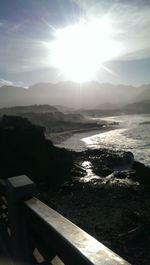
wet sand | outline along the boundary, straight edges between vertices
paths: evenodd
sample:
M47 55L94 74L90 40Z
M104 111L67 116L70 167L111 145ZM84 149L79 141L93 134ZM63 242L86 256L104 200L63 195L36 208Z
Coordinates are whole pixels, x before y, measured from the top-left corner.
M68 149L72 149L76 151L81 151L87 149L83 141L82 142L82 138L88 137L93 135L116 129L119 127L110 126L98 127L98 126L96 127L83 129L66 131L58 133L50 133L46 135L46 137L47 139L52 141L54 145L60 147Z

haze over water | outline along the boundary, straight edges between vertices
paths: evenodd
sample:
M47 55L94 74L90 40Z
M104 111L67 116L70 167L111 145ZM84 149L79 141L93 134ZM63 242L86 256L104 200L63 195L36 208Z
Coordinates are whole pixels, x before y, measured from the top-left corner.
M134 155L135 159L149 166L150 166L150 133L149 135L150 129L150 114L146 115L131 115L108 117L103 119L109 121L115 121L120 123L118 129L103 132L99 133L92 132L86 133L77 134L73 136L67 140L62 143L61 146L78 151L87 149L104 148L110 148L114 150L120 150L131 151Z

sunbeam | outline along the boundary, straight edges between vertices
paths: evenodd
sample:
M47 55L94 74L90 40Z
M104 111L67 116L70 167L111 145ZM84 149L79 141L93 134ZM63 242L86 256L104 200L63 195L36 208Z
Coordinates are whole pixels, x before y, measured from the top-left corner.
M60 29L55 32L55 41L51 43L50 48L51 46L52 65L58 68L63 72L65 76L74 81L81 82L87 81L91 80L104 62L108 61L113 58L119 56L122 50L122 44L115 40L115 36L117 31L113 27L111 21L104 17L100 20L98 19L94 19L87 22L82 21L77 24L68 26L64 28Z

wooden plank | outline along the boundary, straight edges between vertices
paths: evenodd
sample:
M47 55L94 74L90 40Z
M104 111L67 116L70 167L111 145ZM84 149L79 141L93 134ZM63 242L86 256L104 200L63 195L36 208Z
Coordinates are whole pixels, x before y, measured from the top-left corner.
M70 264L75 265L79 264L86 265L129 265L129 263L113 252L98 241L94 238L71 222L55 211L40 201L36 198L33 198L25 202L27 218L29 224L35 232L40 235L41 242L45 242L45 248L47 245L47 250L50 248L58 255L65 264Z

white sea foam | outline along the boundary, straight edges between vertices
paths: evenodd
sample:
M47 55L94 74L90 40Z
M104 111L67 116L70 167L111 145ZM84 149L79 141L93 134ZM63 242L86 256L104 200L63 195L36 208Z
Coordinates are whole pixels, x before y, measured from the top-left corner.
M82 140L88 148L95 148L100 147L117 149L126 150L133 152L135 159L148 165L150 165L150 116L148 115L126 115L128 116L111 117L107 118L107 120L118 121L121 123L123 128L110 131L99 134L93 135L95 136L87 137L83 138Z
M134 155L135 159L149 166L150 166L150 115L123 115L125 116L108 117L103 120L119 122L120 124L119 128L114 130L97 133L93 132L76 134L71 137L67 140L61 144L61 146L78 151L84 150L88 148L92 149L99 148L111 148L117 150L125 150L131 151Z

